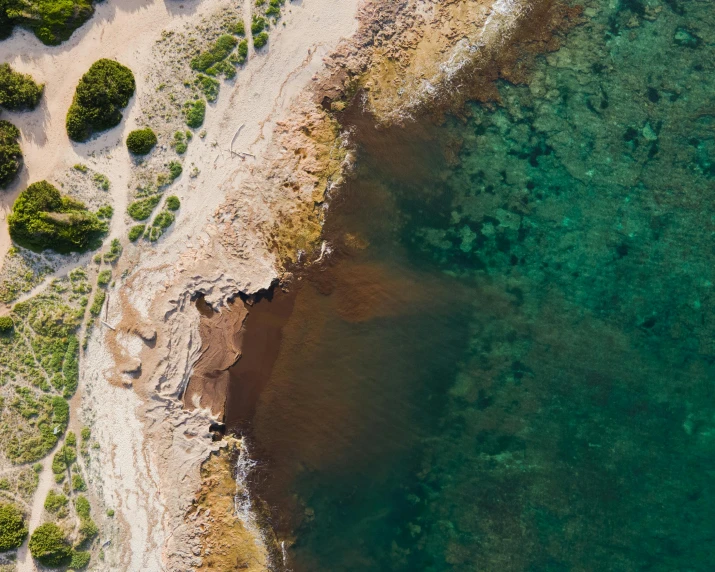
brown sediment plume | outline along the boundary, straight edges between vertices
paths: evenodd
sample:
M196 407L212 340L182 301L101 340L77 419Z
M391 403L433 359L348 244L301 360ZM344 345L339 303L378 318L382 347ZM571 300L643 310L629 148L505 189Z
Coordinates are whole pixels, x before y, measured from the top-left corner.
M186 409L207 408L219 419L223 417L224 407L230 379L229 369L241 358L243 325L249 311L240 299L230 303L219 313L215 312L205 301L203 297L199 297L195 303L200 314L199 331L202 344L201 354L194 366L193 372L183 396L183 402Z
M192 523L197 531L195 538L202 562L196 571L232 572L236 570L263 571L269 569L269 555L265 547L255 541L256 532L236 515L235 496L241 493L235 474L236 461L240 452L241 442L233 437L225 437L227 446L212 454L201 466L201 486L190 509L185 518Z
M276 125L269 153L216 212L217 231L213 236L225 251L242 260L249 256L245 229L249 229L284 269L296 263L310 264L319 258L326 204L334 187L340 185L352 162L350 138L339 121L350 120L350 111L358 106L369 113L370 121L380 125L402 124L424 115L440 119L445 112L459 112L466 101L498 102L497 80L526 83L531 64L539 54L559 49L561 33L579 22L580 8L558 0L400 0L389 2L366 1L361 8L361 29L326 61L326 72L315 78L313 91L295 99L290 117ZM248 350L243 339L247 309L202 316L199 328L202 351L182 399L186 408L210 408L214 415L222 415L226 397L241 404L238 417L247 417L266 376L239 357ZM380 268L362 268L368 274L346 277L339 291L348 293L337 300L340 314L348 321L364 321L393 312L393 298L374 284L380 284ZM227 522L212 534L201 533L202 570L236 569L236 553L247 545L241 540L247 532ZM195 503L223 502L232 497L236 484L226 478L227 464L220 456L212 456L202 467L203 485ZM277 345L273 340L250 359L260 363L262 353ZM410 290L391 283L390 289L404 294ZM350 288L358 293L359 305L349 296ZM250 202L246 197L262 197L262 203ZM242 369L256 369L246 376L238 375ZM228 369L233 365L234 374L229 385ZM188 512L188 520L199 513ZM350 239L354 247L360 240Z

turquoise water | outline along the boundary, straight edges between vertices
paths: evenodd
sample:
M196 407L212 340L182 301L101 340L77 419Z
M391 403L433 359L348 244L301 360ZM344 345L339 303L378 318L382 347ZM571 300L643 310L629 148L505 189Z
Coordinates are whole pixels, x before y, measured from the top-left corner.
M468 118L433 129L362 133L357 176L331 208L326 229L336 251L330 266L305 278L295 290L292 311L281 331L280 350L252 417L250 435L263 464L255 485L272 509L272 522L280 537L288 539L287 568L297 571L421 570L428 571L706 571L715 568L715 266L715 6L707 0L585 2L585 23L571 31L560 50L537 61L529 86L500 85L500 104L470 106Z

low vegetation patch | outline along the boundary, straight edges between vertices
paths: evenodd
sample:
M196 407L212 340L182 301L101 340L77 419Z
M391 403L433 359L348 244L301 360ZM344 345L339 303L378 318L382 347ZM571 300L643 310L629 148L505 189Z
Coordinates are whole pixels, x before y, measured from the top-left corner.
M259 49L263 47L267 44L269 37L266 32L261 32L254 36L253 40L254 44L254 48Z
M91 557L91 553L88 551L73 551L70 563L68 568L75 570L79 570L83 569L87 567L90 561Z
M53 513L60 513L68 504L69 500L64 494L56 492L53 488L48 493L46 499L44 503L44 507L48 512Z
M97 279L97 285L101 287L106 287L110 283L112 276L112 271L108 269L100 272Z
M220 85L219 81L203 74L199 74L196 80L196 84L209 102L213 102L217 100Z
M96 247L100 238L108 229L107 223L100 220L95 214L90 212L82 202L63 195L52 185L46 181L41 181L31 185L21 193L14 203L12 212L8 218L10 237L20 245L35 251L51 249L61 253L80 252Z
M188 148L188 142L191 138L191 132L176 131L174 135L171 145L175 150L178 154L182 154L186 152Z
M149 218L155 207L157 206L161 199L161 195L154 195L132 202L128 208L128 213L135 221L143 221Z
M191 62L191 68L197 71L205 72L211 67L227 58L236 46L239 41L231 35L224 34L215 41L208 50L193 58Z
M137 240L143 235L146 225L141 224L139 225L135 225L130 228L128 235L129 240L133 242Z
M4 316L0 318L0 334L6 334L12 331L14 327L14 322L10 316Z
M148 127L132 131L128 136L126 142L128 148L130 152L136 155L147 155L154 147L158 142L156 135L152 129Z
M4 120L0 120L0 187L5 188L14 180L22 164L22 153L18 141L20 133L16 126L9 122Z
M184 112L187 125L192 128L198 128L203 124L206 110L206 102L202 99L191 102L187 102L184 107Z
M240 36L245 36L245 26L243 21L239 20L229 27L229 31L234 34Z
M122 118L122 111L127 105L135 90L135 81L132 71L127 67L115 61L107 59L100 59L91 66L89 70L81 79L76 89L73 101L66 118L66 126L68 135L73 141L82 142L90 138L93 133L111 128L119 124Z
M41 98L43 92L44 86L36 83L30 75L17 72L13 70L9 64L5 63L0 66L0 106L8 110L14 111L29 110L34 109L38 104Z
M111 264L115 262L120 256L122 252L122 247L119 239L116 238L111 241L109 250L103 254L102 259L107 263Z
M267 24L267 20L261 16L254 15L252 19L251 28L251 32L253 36L255 36L264 30Z
M93 180L98 189L105 191L108 191L110 187L110 182L107 176L101 173L94 173Z
M56 524L50 522L40 525L32 534L29 541L29 548L30 552L35 559L42 564L49 567L57 567L68 564L71 558L72 551L69 542L65 537L63 530Z
M155 218L151 226L157 227L163 230L167 228L173 224L175 217L171 212L167 211L161 211Z
M174 195L172 195L166 198L166 208L171 211L177 211L180 207L180 201L178 197Z
M0 506L0 552L11 550L20 547L28 533L22 513L14 504L2 503Z
M106 292L103 290L98 290L95 295L90 310L91 315L96 316L100 314L106 298Z

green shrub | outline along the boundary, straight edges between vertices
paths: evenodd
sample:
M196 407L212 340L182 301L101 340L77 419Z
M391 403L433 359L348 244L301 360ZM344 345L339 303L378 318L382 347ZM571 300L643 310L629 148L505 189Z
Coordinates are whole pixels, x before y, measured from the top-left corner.
M222 61L215 64L206 70L206 73L212 76L217 76L222 75L228 79L235 77L236 71L232 64L232 57L227 61Z
M68 505L69 500L64 494L58 493L52 488L48 493L44 505L45 510L51 513L56 513L64 507Z
M75 501L75 507L78 517L83 520L90 518L90 512L91 508L88 499L83 495L78 495Z
M130 152L137 155L147 155L154 147L158 141L156 135L151 128L147 127L146 128L132 131L129 134L126 141L127 146Z
M130 241L134 242L141 237L145 229L145 225L135 225L130 228L129 232L128 237Z
M83 542L97 535L99 531L97 526L91 518L86 518L81 521L79 529L81 542Z
M172 182L181 175L183 169L181 164L177 161L170 161L168 165L169 170Z
M82 142L87 140L93 133L111 128L119 124L122 118L122 111L127 105L135 90L135 81L131 70L115 61L106 59L100 59L91 66L89 70L81 79L76 89L73 101L66 118L66 126L68 135L73 141Z
M245 60L248 54L248 41L246 40L242 40L239 44L237 51L239 58L243 59L242 60L241 62L242 64Z
M206 102L202 99L191 102L187 102L184 107L184 111L187 125L192 128L198 128L203 124L206 108Z
M9 64L5 63L0 66L0 105L6 109L14 111L20 110L33 109L37 106L42 95L44 86L36 84L30 75L20 73L13 70Z
M32 533L29 542L29 548L30 552L35 559L46 566L53 567L57 567L70 563L71 548L61 528L53 523L49 522L41 525Z
M52 465L52 470L54 474L59 475L64 474L76 460L76 451L74 447L64 445L58 449L53 458Z
M245 26L243 21L241 20L232 25L229 29L233 34L240 36L245 36Z
M227 34L219 37L208 50L193 58L190 65L192 69L199 71L205 71L213 65L227 58L233 50L238 42L238 40L232 36Z
M178 197L174 195L172 195L166 198L166 208L171 211L175 211L179 209L180 207L180 201Z
M135 221L142 221L147 219L150 217L153 210L160 201L162 197L159 195L154 195L132 202L128 208L128 213Z
M18 141L20 133L16 126L9 122L4 120L0 120L0 187L5 188L14 180L16 175L20 168L22 161L22 153Z
M29 531L25 525L22 513L15 505L4 503L0 505L0 552L2 552L17 548L22 544Z
M151 242L155 242L156 241L161 237L163 233L162 229L156 226L150 226L147 232L147 237Z
M199 74L195 82L206 98L210 102L216 101L219 92L220 82L203 74Z
M101 312L104 302L106 298L106 294L104 290L99 290L95 295L90 310L91 315L95 316L99 316Z
M87 487L83 478L80 474L72 474L72 491L86 491Z
M265 15L273 17L277 20L280 16L281 8L285 0L270 0L268 9L266 10Z
M83 426L81 430L81 431L80 435L83 443L87 442L90 439L91 435L91 431L90 427L86 426Z
M269 36L266 32L262 32L255 36L254 37L254 47L255 49L259 49L266 45L268 41Z
M97 285L101 287L107 286L110 283L112 275L112 271L108 269L100 272L97 279Z
M0 333L7 333L13 330L14 326L14 323L11 317L7 316L2 316L0 319Z
M176 131L171 145L179 155L185 153L188 148L187 138L184 132L180 131Z
M115 511L112 509L107 509L106 511L106 515L111 518L112 517L115 515Z
M91 553L88 551L73 551L70 563L68 568L75 570L80 570L84 568L89 564L91 557Z
M267 24L267 20L263 17L254 15L252 19L251 28L251 32L253 36L255 36L260 33L264 30Z
M82 173L87 173L88 171L88 167L85 165L81 163L78 163L73 166L74 169Z
M4 0L0 5L0 39L6 38L12 31L13 26L17 24L29 29L46 45L57 45L69 38L73 32L91 17L94 12L92 0Z
M12 212L8 219L10 235L13 240L22 246L37 251L52 249L60 253L81 252L96 246L100 238L108 229L107 224L99 220L96 215L88 211L83 203L77 200L61 195L55 187L46 181L41 181L31 185L21 193L14 203Z
M65 444L70 447L76 447L76 436L73 431L69 431L66 436L65 440Z
M151 226L157 227L161 229L165 229L172 225L176 217L170 212L168 211L161 211L155 218Z

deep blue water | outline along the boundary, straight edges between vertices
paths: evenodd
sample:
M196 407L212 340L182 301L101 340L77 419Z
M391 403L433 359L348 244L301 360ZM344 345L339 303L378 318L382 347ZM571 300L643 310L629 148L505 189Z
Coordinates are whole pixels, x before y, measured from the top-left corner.
M357 174L330 209L326 231L336 251L330 266L303 279L282 329L278 355L252 418L252 438L264 461L259 490L273 509L273 525L288 542L288 568L297 571L706 571L715 569L715 254L715 6L703 0L585 2L585 23L570 31L560 50L537 60L528 86L499 85L501 102L470 106L467 121L449 120L441 127L362 134Z

